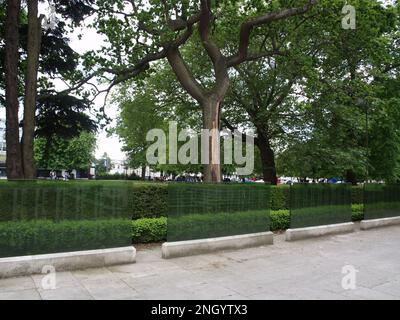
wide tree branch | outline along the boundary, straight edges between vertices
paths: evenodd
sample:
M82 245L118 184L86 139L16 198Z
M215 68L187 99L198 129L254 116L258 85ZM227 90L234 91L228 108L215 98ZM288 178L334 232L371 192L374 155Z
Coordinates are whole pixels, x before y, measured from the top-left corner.
M319 1L317 0L308 0L308 3L302 7L286 9L281 11L273 12L260 16L251 19L243 23L240 30L239 48L237 53L229 58L227 63L228 67L233 67L238 65L248 59L248 50L250 39L251 32L254 28L294 16L306 13L308 11Z
M223 57L219 48L210 37L210 24L212 16L210 5L211 0L201 0L201 14L199 27L199 31L202 42L203 45L215 68Z
M216 84L213 91L217 94L219 100L222 100L226 93L229 87L229 82L228 69L226 63L226 59L217 45L210 37L210 24L212 20L211 4L211 0L201 0L200 8L201 12L199 27L199 32L202 43L206 51L212 62L215 72Z
M179 51L178 47L172 45L168 51L167 58L178 80L186 91L196 100L201 104L205 98L205 93L200 85L197 80L196 80L188 69Z

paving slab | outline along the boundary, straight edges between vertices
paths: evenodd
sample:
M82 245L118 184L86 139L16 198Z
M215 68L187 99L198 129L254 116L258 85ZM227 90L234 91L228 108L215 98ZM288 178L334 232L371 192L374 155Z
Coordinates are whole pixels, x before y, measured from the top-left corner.
M344 299L361 300L400 299L400 225L364 231L357 230L352 234L337 235L292 242L286 242L283 234L274 236L274 245L237 250L223 251L217 253L165 260L161 259L161 246L138 250L136 264L120 265L101 268L56 273L57 285L55 290L45 290L40 286L44 275L4 279L0 279L0 299L97 299L101 300L120 299L151 299L170 300L205 299L237 300L258 299L268 300L289 299L319 299L340 300ZM356 269L354 290L347 290L342 287L343 271L345 266Z
M59 288L53 289L43 290L45 289L39 289L38 292L40 293L41 299L46 300L94 300L94 296L93 298L88 291L80 285Z
M0 291L0 300L41 300L41 298L37 290L33 289L27 289L27 290L7 291Z

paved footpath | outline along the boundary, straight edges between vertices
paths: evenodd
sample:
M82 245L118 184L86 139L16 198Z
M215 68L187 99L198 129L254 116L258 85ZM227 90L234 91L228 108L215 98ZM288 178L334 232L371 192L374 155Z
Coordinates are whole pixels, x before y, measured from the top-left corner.
M352 234L341 235L289 243L284 241L283 235L275 235L275 245L256 248L168 260L160 259L160 247L139 249L136 264L69 272L56 273L57 287L52 290L43 290L41 286L43 275L38 275L0 280L0 299L185 299L400 299L400 225L368 231L358 231ZM346 265L349 270L356 269L356 290L343 290L342 283L351 284L350 276L341 272Z

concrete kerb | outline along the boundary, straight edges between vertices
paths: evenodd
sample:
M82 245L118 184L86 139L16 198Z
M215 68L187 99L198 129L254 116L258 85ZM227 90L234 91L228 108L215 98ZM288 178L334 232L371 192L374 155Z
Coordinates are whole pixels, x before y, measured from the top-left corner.
M132 263L136 262L136 249L132 246L128 247L83 251L50 254L27 256L4 258L0 258L0 278L4 278L29 275L34 274L41 274L43 270L43 267L48 266L54 267L56 271L69 271L90 268L97 268L107 266Z
M350 233L355 231L355 224L352 222L346 223L327 225L311 227L295 229L288 229L285 234L286 241L293 241L311 238L337 234Z
M263 232L261 233L257 233L233 236L214 238L174 242L167 242L162 245L162 257L165 259L210 253L223 250L233 250L266 245L273 245L273 232Z
M368 230L370 229L384 227L389 226L396 225L400 224L400 216L396 216L398 217L383 218L379 219L366 220L362 220L360 223L360 229L363 230Z

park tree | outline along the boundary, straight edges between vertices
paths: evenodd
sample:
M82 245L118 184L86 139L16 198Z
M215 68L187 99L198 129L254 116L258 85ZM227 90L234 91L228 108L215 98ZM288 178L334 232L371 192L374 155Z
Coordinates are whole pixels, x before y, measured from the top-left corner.
M253 127L256 132L255 143L260 151L264 180L269 183L276 183L275 153L289 146L288 141L301 141L313 120L305 117L304 101L319 100L320 104L313 103L312 108L323 113L338 113L335 127L340 133L330 142L337 147L331 152L337 155L346 153L339 151L341 143L348 152L341 163L349 165L349 172L352 171L350 158L361 149L360 144L364 139L352 140L351 134L340 139L341 134L351 131L352 124L356 128L362 126L364 111L359 107L354 107L357 95L361 94L357 73L369 64L376 54L373 50L386 33L393 29L393 7L384 8L378 1L353 2L357 13L357 23L355 31L344 29L341 22L343 1L320 2L314 11L303 15L302 20L291 19L268 29L269 37L286 49L284 54L244 63L236 67L231 76L231 85L223 106L222 124L230 129ZM314 119L317 126L330 125L327 121ZM341 86L334 84L346 78ZM383 50L386 57L390 50ZM324 89L324 82L331 86ZM366 135L357 133L358 138ZM281 34L288 35L282 40ZM310 164L305 164L302 168L306 168ZM323 104L321 94L325 97ZM340 95L344 97L335 98Z
M116 126L111 132L117 134L123 143L123 149L127 154L130 167L135 168L142 167L143 175L147 166L154 170L175 177L179 175L197 174L203 171L199 155L189 154L197 160L190 163L160 163L156 165L149 165L147 158L147 150L155 141L147 141L147 133L153 129L161 129L165 134L167 144L165 152L169 155L169 125L176 125L178 133L185 129L189 130L193 136L200 137L202 112L200 108L192 103L190 99L181 88L168 64L159 62L150 77L142 80L124 84L120 86L118 91L113 96L113 105L117 105L120 111ZM235 168L239 165L234 164L222 164L221 169L223 174L227 175L235 173ZM178 151L188 142L189 136L183 142L180 138L176 143ZM192 67L200 75L203 71L198 61ZM186 49L182 53L186 58L193 53ZM201 139L198 139L197 151L201 149ZM221 154L223 157L224 149L221 145ZM186 156L190 156L187 151Z
M68 29L77 25L92 9L93 0L81 0L72 2L63 0L54 0L52 4L55 12L63 18L52 25L52 29L44 30L41 23L45 22L44 16L38 14L38 0L7 0L1 14L3 18L0 23L4 42L0 49L5 54L4 69L6 81L0 84L5 92L4 103L6 107L7 138L7 171L9 179L32 179L36 177L34 162L34 140L36 127L36 119L39 101L45 105L48 98L54 100L55 95L67 97L72 93L76 93L81 87L72 86L61 92L55 92L52 80L57 78L73 81L82 75L76 72L77 56L68 45L68 41L65 37L67 21L69 21ZM18 118L20 100L23 100L23 120L21 125ZM83 123L75 123L71 118L71 126L81 126ZM20 125L22 129L22 137L20 140ZM82 103L88 103L83 98Z
M114 103L118 105L120 112L119 118L114 132L118 135L123 143L123 151L127 152L130 168L142 168L142 179L145 179L146 169L147 165L146 154L147 149L152 142L146 141L146 136L149 131L156 128L165 129L167 125L160 110L157 99L157 93L146 86L141 87L143 91L138 90L137 94L132 93L132 84L130 83L123 86L114 99Z
M163 172L175 176L184 173L197 173L201 171L201 166L194 164L173 164L169 163L153 165L149 165L147 158L147 150L155 141L147 141L147 135L150 130L155 129L160 129L165 132L167 141L169 141L169 123L173 121L179 125L178 130L185 128L194 128L192 125L198 126L198 121L201 116L196 108L191 114L185 109L190 103L186 97L175 91L177 83L168 66L164 64L158 64L157 72L153 72L151 77L146 78L142 81L134 83L127 83L121 86L118 91L114 96L113 104L117 105L120 111L116 126L111 132L117 134L123 143L123 151L127 152L129 165L132 168L142 168L142 179L145 179L146 167L149 166L155 170ZM166 151L168 155L169 152L167 142ZM178 147L184 143L178 142Z
M299 105L299 110L303 109L305 113L305 126L302 134L290 141L286 151L279 155L280 167L288 169L287 174L303 171L300 176L307 175L311 177L336 176L342 177L355 184L357 179L371 177L382 180L384 171L388 174L393 171L394 165L397 161L396 132L393 126L397 114L392 87L396 82L399 67L398 62L399 47L398 42L398 6L383 5L377 1L364 1L356 3L357 23L355 30L335 30L328 19L324 19L326 41L319 53L314 75L308 77L304 87L305 98ZM381 160L371 158L372 154L380 154ZM387 134L386 143L380 138ZM380 175L374 168L379 168Z
M232 78L231 87L224 104L224 116L221 124L231 130L238 130L238 128L251 128L255 130L254 142L259 151L260 162L262 166L262 175L265 183L277 184L277 176L275 160L275 149L279 146L284 146L286 141L293 135L297 134L296 128L302 127L302 113L296 102L297 97L295 87L299 86L306 73L303 66L294 62L294 58L288 56L284 58L277 58L248 63L236 68L236 73ZM305 49L302 56L307 58L308 54Z
M220 129L221 106L230 84L229 70L245 62L262 58L281 54L281 49L262 32L256 32L258 28L308 12L317 2L316 0L298 1L284 1L267 3L259 1L213 1L209 0L193 1L154 1L149 3L145 1L111 1L103 0L98 2L98 17L95 26L99 32L107 36L109 45L105 47L98 61L102 61L102 70L114 76L109 88L137 75L137 73L148 68L150 62L166 58L176 77L186 92L201 106L203 129L214 130L210 137L209 148L209 164L204 165L204 181L221 181L221 172L219 143L219 135L215 130ZM204 87L193 75L181 53L181 48L194 37L200 39L199 53L202 49L210 60L209 67L213 75L213 80L208 87ZM233 54L225 54L229 51L220 35L228 32L236 35L237 44ZM257 36L265 38L264 44L261 48L252 46L252 38Z
M92 133L83 131L78 136L68 139L61 137L53 137L50 143L44 138L39 138L35 140L35 156L36 166L43 169L50 169L54 170L58 169L75 170L88 170L94 161L94 154L96 147L96 136Z
M21 160L21 152L19 140L19 128L18 115L19 107L18 92L19 84L18 86L19 42L19 21L21 6L21 2L17 0L7 0L7 8L5 16L4 40L5 46L5 57L4 61L5 65L5 84L6 123L7 163L7 168L8 176L12 178L19 178L23 176L23 172Z

